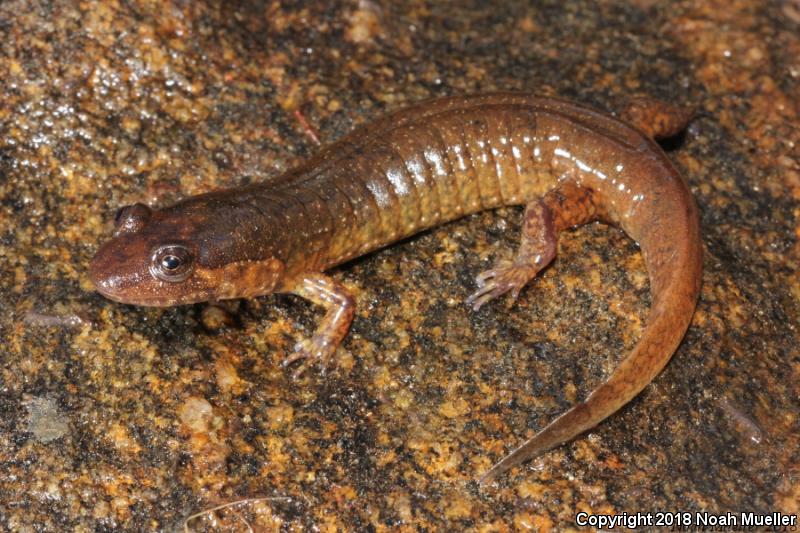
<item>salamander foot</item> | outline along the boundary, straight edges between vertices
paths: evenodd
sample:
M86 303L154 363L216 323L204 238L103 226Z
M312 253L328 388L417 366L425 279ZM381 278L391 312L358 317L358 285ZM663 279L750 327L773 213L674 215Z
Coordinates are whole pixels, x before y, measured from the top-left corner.
M326 308L326 313L312 337L298 342L295 346L295 352L282 361L285 366L302 359L307 360L292 374L295 378L299 377L313 361L319 361L323 373L329 368L339 345L345 337L353 318L355 309L355 302L352 296L346 288L334 280L320 273L308 273L302 277L300 282L290 292Z
M299 378L314 362L318 361L323 375L326 373L334 357L337 347L336 345L325 339L322 335L317 334L309 339L304 339L296 343L294 347L294 353L283 360L282 365L286 367L299 360L305 360L292 374L294 379Z
M477 311L486 303L510 291L512 301L516 301L520 291L530 280L534 278L541 268L533 265L516 263L512 261L502 260L495 267L479 274L476 278L478 288L472 295L467 298L467 304Z

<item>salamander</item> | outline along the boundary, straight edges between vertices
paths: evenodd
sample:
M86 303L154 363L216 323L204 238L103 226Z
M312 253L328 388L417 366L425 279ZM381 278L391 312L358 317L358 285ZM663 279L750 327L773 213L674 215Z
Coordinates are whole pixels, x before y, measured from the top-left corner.
M285 364L304 359L301 368L317 360L325 369L331 362L354 317L355 299L341 283L323 273L332 267L432 227L483 210L510 205L524 206L520 244L513 260L503 260L476 277L477 288L466 301L475 311L506 292L512 298L555 257L559 233L598 220L618 227L639 244L649 276L652 299L647 324L637 344L602 385L492 467L480 480L486 481L590 429L636 396L666 365L685 334L697 303L701 273L701 239L697 207L687 184L654 139L678 132L688 118L674 107L640 101L629 109L625 121L572 102L520 93L504 92L481 95L433 99L388 115L358 129L322 150L300 167L265 182L190 197L158 211L139 203L118 210L114 238L100 247L89 268L96 290L113 301L146 306L168 306L291 292L323 307L326 312L313 336L299 342Z

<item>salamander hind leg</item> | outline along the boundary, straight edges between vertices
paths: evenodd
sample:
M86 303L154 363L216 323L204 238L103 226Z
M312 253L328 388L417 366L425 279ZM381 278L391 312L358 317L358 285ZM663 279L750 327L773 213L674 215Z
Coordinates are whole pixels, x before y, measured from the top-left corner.
M530 207L526 211L526 218L523 230L523 243L520 248L521 252L525 246L530 247L525 253L530 255L530 250L551 250L554 255L557 235L563 230L598 220L608 220L608 217L594 191L566 180L539 200L540 207L538 211ZM487 482L513 466L521 463L567 440L586 428L592 416L591 408L588 403L578 405L563 415L532 438L496 464L480 479L481 484ZM536 240L529 237L536 234L529 225L534 224L538 215L545 230L541 233L546 236L547 248L537 247ZM526 238L530 243L526 245Z
M354 298L346 288L331 278L320 273L304 275L298 284L289 291L325 308L326 313L312 337L301 341L296 344L294 353L283 361L284 367L301 359L313 359L320 362L323 372L328 368L338 347L346 335L354 316L355 308ZM307 365L303 364L293 374L296 379L305 371Z
M486 303L510 291L512 299L516 300L520 291L539 271L550 263L555 256L557 237L553 225L552 214L543 199L537 199L527 205L525 211L520 245L513 260L502 260L492 268L481 273L476 278L478 289L466 301L476 312Z
M479 288L467 299L467 303L476 311L487 302L510 291L512 299L516 300L521 289L554 259L556 253L558 233L563 229L588 222L597 218L598 210L594 201L592 192L571 182L564 182L541 198L529 202L525 209L520 245L513 260L502 260L493 268L480 273L476 279Z

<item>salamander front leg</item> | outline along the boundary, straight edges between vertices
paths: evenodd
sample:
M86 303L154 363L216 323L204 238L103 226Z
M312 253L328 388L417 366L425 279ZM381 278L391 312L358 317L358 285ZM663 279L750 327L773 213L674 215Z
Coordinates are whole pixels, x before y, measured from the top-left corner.
M346 288L331 278L320 273L306 274L297 285L289 291L325 308L327 312L312 337L298 342L295 347L295 353L285 359L282 364L286 366L298 360L314 358L320 362L323 372L326 371L338 347L346 335L354 316L355 306L354 298ZM292 374L295 378L299 377L308 366L304 363Z
M528 203L525 209L520 245L514 259L501 261L493 268L480 273L476 278L478 289L467 299L467 303L476 311L487 302L510 291L512 299L516 300L521 289L554 259L556 253L558 233L566 228L585 223L598 218L599 212L591 191L570 182L564 182L541 198Z

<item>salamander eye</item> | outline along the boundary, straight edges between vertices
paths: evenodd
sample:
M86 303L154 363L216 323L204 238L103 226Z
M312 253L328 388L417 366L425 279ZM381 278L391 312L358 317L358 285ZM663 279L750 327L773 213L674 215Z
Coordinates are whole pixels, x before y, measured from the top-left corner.
M152 255L150 269L151 273L156 277L164 281L171 282L181 282L188 278L193 269L193 256L189 249L185 246L177 244L168 244L156 248Z

